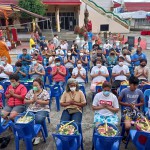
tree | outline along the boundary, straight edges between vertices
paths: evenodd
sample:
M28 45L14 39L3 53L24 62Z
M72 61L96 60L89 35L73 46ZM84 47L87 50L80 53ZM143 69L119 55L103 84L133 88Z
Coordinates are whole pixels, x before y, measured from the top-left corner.
M45 6L42 2L41 0L19 0L19 5L20 7L32 12L43 16L44 15L46 11ZM21 13L21 14L23 18L27 18L32 17L33 19L36 18L24 12Z

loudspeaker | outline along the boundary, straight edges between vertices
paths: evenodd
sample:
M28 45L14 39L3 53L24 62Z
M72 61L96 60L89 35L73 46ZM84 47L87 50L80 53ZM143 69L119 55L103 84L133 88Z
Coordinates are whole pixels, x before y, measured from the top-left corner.
M134 47L135 39L135 37L133 36L128 36L128 43L130 47Z
M101 25L100 26L100 31L109 31L109 24L103 24Z

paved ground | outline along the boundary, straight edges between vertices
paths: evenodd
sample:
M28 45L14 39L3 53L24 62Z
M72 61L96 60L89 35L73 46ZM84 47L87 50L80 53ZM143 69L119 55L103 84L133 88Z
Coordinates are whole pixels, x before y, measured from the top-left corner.
M89 89L90 85L90 83L89 82L86 86L87 104L88 105L84 108L83 115L83 120L82 125L84 141L84 148L85 150L89 150L91 149L92 141L93 122L93 118L94 114L91 108L92 102L92 94ZM55 102L53 99L51 114L50 112L51 123L49 124L47 123L49 133L49 137L47 138L47 142L45 143L41 142L38 146L34 146L34 150L55 150L55 145L52 138L52 133L55 133L55 129L57 124L59 123L62 111L62 108L60 112L56 112L55 105L56 107ZM10 52L12 55L13 65L16 60L16 55L19 53L21 53L20 49L21 49L24 47L28 48L28 43L22 43L22 45L21 47L17 47L17 49ZM3 149L6 150L15 150L15 145L13 135L11 137L12 139L7 148ZM132 143L130 141L129 147L128 145L128 150L134 150L136 149ZM25 150L25 146L23 142L20 142L20 150ZM145 52L149 61L150 55L150 51L147 50L143 51ZM122 142L121 145L120 150L124 150L124 145ZM3 134L6 135L8 135L12 134L7 132ZM150 68L150 64L148 61L148 65ZM120 126L119 127L120 129Z

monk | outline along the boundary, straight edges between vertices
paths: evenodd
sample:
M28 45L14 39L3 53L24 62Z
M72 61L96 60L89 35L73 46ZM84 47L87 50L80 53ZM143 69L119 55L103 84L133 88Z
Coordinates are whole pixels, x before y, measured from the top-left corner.
M9 49L3 39L3 37L0 37L0 57L5 56L7 57L9 65L10 63L11 65L11 58L9 53Z

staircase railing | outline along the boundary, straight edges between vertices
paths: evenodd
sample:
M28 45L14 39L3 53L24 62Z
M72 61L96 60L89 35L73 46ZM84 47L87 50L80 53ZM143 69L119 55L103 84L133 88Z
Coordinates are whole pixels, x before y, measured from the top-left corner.
M83 2L98 12L103 15L106 15L107 17L112 19L117 22L123 26L127 29L129 29L129 26L127 22L119 17L119 16L113 13L114 12L107 11L103 8L95 3L94 1L90 0L82 0Z

